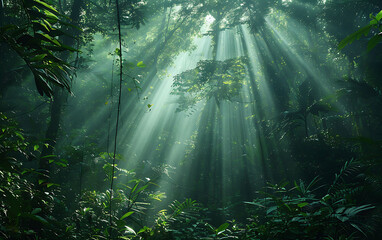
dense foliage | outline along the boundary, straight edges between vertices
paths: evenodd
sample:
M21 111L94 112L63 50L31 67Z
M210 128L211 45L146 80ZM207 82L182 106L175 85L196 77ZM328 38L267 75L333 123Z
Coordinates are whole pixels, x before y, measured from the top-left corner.
M2 0L0 11L0 239L381 239L382 165L382 84L381 80L382 6L381 1L261 0L142 0L91 1L71 0Z

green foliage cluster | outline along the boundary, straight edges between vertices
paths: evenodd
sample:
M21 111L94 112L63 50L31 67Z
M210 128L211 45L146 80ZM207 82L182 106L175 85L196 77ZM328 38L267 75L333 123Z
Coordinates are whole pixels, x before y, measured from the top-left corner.
M354 196L362 190L354 184L344 183L343 177L353 172L357 164L351 161L345 164L338 175L337 173L333 184L328 186L316 186L319 181L318 177L314 178L311 182L307 184L300 180L300 183L294 182L293 188L287 188L287 182L266 187L264 191L258 193L264 197L252 202L247 202L247 204L255 206L257 209L254 214L249 225L249 229L246 236L251 239L349 239L368 238L367 233L372 232L371 225L366 224L367 214L364 213L376 207L369 204L359 205L354 202Z
M28 239L33 236L39 235L52 236L58 223L57 219L52 217L53 212L58 213L65 208L60 198L61 196L58 191L51 189L43 192L38 183L34 183L35 179L40 177L45 173L31 169L25 169L22 165L23 159L34 156L32 152L38 149L35 145L31 151L30 146L22 131L12 119L7 118L4 114L0 113L0 124L2 133L0 134L1 143L0 185L0 204L1 208L0 217L0 231L2 239Z
M338 48L342 49L356 40L360 39L363 36L368 36L373 29L377 30L373 37L371 37L368 41L367 47L367 51L370 51L377 46L377 44L381 42L382 40L382 11L381 11L375 16L372 14L370 14L370 23L365 26L361 28L357 31L348 36L339 43Z
M303 181L294 182L294 188L287 188L287 183L270 185L258 193L263 196L245 204L249 206L249 223L243 223L233 220L228 221L215 228L211 224L207 216L209 210L192 200L187 198L184 202L174 201L168 209L159 210L156 218L150 227L145 219L147 212L151 210L150 201L161 201L163 194L153 190L158 186L150 179L143 180L136 178L135 173L118 167L116 178L124 178L126 183L120 182L114 190L112 225L110 229L108 218L110 214L109 203L110 191L84 190L73 209L68 209L65 196L58 184L34 183L42 173L33 169L23 168L17 158L31 156L28 150L28 143L21 130L14 121L1 114L2 143L1 154L3 160L10 160L6 165L3 161L0 170L1 193L0 203L2 210L0 214L0 233L4 239L50 239L55 238L68 239L262 239L355 239L372 233L370 222L364 220L370 216L369 212L376 207L369 204L361 204L355 198L362 190L358 181L345 182L361 171L362 164L354 161L347 162L336 176L332 184L316 187L319 182L318 176L307 184ZM110 164L105 164L105 180L110 181ZM100 158L109 159L108 154L102 153Z
M175 94L180 96L178 111L186 110L193 106L202 100L214 99L219 107L221 101L227 100L231 100L240 94L240 90L245 83L246 68L245 67L247 59L243 57L240 58L230 59L224 61L206 60L198 62L197 67L179 74L174 77L173 90L172 94Z
M381 91L369 83L379 81L365 74L364 78L354 79L352 69L345 80L336 82L335 94L328 96L316 82L329 76L323 73L333 64L345 58L328 48L322 55L318 54L323 48L317 39L331 38L321 17L331 12L327 8L333 1L306 0L307 7L299 1L215 1L120 1L123 30L128 32L129 36L113 54L128 53L129 61L123 61L129 71L122 74L133 80L134 87L140 90L151 87L151 80L166 74L165 69L182 50L192 49L192 37L197 34L207 15L215 19L206 35L211 36L214 59L199 61L196 67L175 76L172 94L177 95L178 112L190 109L202 101L220 106L222 102L235 102L242 97L243 89L248 87L253 96L249 103L231 106L230 116L225 115L230 123L239 122L248 127L237 128L228 141L214 131L222 132L222 115L210 117L205 109L200 118L200 127L193 137L187 155L199 161L195 166L184 161L180 165L192 166L198 182L184 187L187 192L191 187L207 206L190 199L173 201L169 206L152 204L162 202L166 196L156 183L157 178L169 176L166 164L154 163L153 159L164 160L174 139L171 135L173 129L165 129L158 140L150 140L156 146L155 153L147 151L151 159L142 161L143 156L127 156L141 161L139 169L123 169L121 164L123 157L117 154L117 164L111 163L113 154L97 147L106 143L109 149L110 114L108 131L102 116L105 105L112 107L114 86L111 82L110 96L103 98L105 89L109 90L108 76L99 72L92 61L94 34L101 33L106 41L115 41L115 7L113 1L55 1L61 13L77 6L80 27L84 28L84 35L77 39L77 46L83 45L90 56L77 56L76 65L87 68L86 77L97 82L97 92L90 91L86 82L79 80L85 90L72 105L81 103L84 107L68 114L67 126L62 128L63 141L54 154L37 156L50 145L31 142L40 141L24 133L13 120L0 113L0 238L9 239L353 239L372 238L375 213L381 211L379 190L381 185L381 141L372 139L380 139L380 121ZM9 24L1 27L1 48L14 53L24 64L8 64L17 69L6 69L5 81L22 68L32 73L40 95L52 96L54 85L70 90L72 65L67 62L67 52L78 52L74 47L65 45L69 29L77 29L68 18L58 12L48 0L6 1L18 14L6 12L4 17ZM259 52L256 65L249 62L250 52L244 49L244 56L222 61L216 60L220 31L247 24L249 31L258 41L246 45L243 30L240 34L243 48L252 47ZM367 50L376 49L381 40L381 25L382 11L363 28L343 40L338 47L342 48L372 31L374 35L369 41ZM301 180L290 187L284 180L279 184L270 184L253 199L252 184L257 181L276 182L284 177L295 178L291 173L293 167L310 175L324 175L322 182L316 177L311 183ZM245 195L247 214L219 205L228 202L222 197L224 177L233 187L232 194ZM125 121L123 129L134 130L140 119L130 95L121 101L130 103L123 111L125 115L133 115L134 122ZM287 34L280 31L281 27L295 24L291 16L308 27L305 37L296 36L290 45L288 38L299 33L296 29ZM79 113L102 123L102 126L81 127L75 117ZM56 121L55 132L59 131L61 108L52 105L50 121ZM240 156L232 160L232 175L224 176L221 159ZM26 167L35 164L37 157L48 163L49 169ZM307 64L293 59L297 52L304 52L297 57L307 59ZM74 140L69 139L70 131L82 130ZM114 180L116 184L114 190L108 190L106 184ZM220 155L228 144L235 147L226 151L227 156ZM327 181L346 162L333 181ZM140 134L126 131L126 139ZM84 171L90 179L82 187ZM146 16L150 16L153 24L145 26ZM245 205L232 195L234 205ZM354 58L356 70L373 69L368 65L359 69ZM156 103L141 103L151 110ZM290 71L296 62L303 66ZM141 87L135 86L139 79L144 79ZM140 28L147 28L145 33L135 32ZM97 133L90 139L86 131ZM154 167L161 173L160 177L154 174ZM266 84L269 92L260 92ZM273 109L268 108L273 100L275 104ZM244 112L254 114L248 117L243 116ZM31 114L29 122L36 122ZM271 118L275 112L280 118ZM129 93L133 87L127 84ZM206 195L214 195L211 201ZM353 157L358 161L347 161ZM325 58L327 63L318 62ZM252 167L263 171L255 172ZM319 182L324 186L316 187Z
M26 65L33 74L38 91L41 95L45 94L51 98L53 92L52 85L58 86L70 91L70 87L72 66L58 56L58 52L69 51L73 52L78 50L64 44L58 38L64 36L69 37L65 31L64 27L68 27L73 28L74 26L66 22L67 19L48 3L43 0L26 1L21 0L19 4L22 4L23 8L19 14L26 15L26 20L22 23L5 25L0 28L1 42L5 43L23 59ZM7 74L12 74L12 71L18 70L12 70Z
M152 181L145 181L135 178L133 172L118 168L116 176L131 178L126 184L122 184L116 189L112 200L114 209L111 229L108 220L110 213L109 205L110 193L109 189L104 192L85 190L82 194L74 210L70 210L65 204L67 200L58 184L50 185L42 182L34 183L43 173L35 170L22 167L22 163L16 159L22 156L27 157L32 155L28 150L28 143L21 130L14 121L1 114L2 144L1 152L2 160L0 170L0 205L2 209L0 213L0 233L3 239L50 239L54 238L67 239L181 239L186 235L191 239L199 237L201 229L206 230L206 222L200 219L199 213L201 209L196 202L188 199L183 202L174 201L169 207L169 213L166 209L159 211L157 219L152 227L143 226L144 218L150 204L150 199L159 201L164 197L162 193L149 191L150 186L156 186ZM110 181L109 171L110 164L105 164L105 180ZM192 227L184 228L192 223Z

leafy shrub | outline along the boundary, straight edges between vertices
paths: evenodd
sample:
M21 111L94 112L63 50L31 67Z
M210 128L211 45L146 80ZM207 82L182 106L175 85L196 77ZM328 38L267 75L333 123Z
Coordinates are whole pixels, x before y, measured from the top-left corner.
M328 187L326 191L321 191L324 186L316 187L316 185L319 181L316 176L308 185L301 181L298 183L294 181L294 187L287 189L288 183L269 185L264 191L258 192L265 198L260 198L251 202L246 203L257 207L246 230L245 237L251 239L354 239L365 238L372 228L364 223L366 218L364 215L365 212L374 208L374 206L367 204L360 205L356 203L355 194L362 189L356 188L354 184L345 184L342 179L347 174L351 173L355 168L355 163L351 161L345 164L338 175L337 173L333 184Z

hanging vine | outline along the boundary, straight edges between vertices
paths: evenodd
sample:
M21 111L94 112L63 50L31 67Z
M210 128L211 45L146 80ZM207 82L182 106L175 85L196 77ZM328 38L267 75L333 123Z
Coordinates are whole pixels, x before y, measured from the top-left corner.
M118 35L119 45L119 49L116 51L119 57L119 89L119 93L117 109L116 128L115 132L114 147L113 155L112 168L112 172L110 189L109 210L110 208L109 228L110 226L109 240L111 236L112 226L112 209L113 187L114 179L115 165L116 155L117 143L118 129L119 121L120 109L121 101L122 87L123 75L122 54L122 47L121 32L120 11L119 6L119 2L120 1L116 0L117 19Z
M115 54L113 57L112 67L112 71L110 85L110 91L109 95L110 109L108 119L108 131L106 151L109 155L110 140L111 122L112 115L113 109L113 86L114 76L114 72Z

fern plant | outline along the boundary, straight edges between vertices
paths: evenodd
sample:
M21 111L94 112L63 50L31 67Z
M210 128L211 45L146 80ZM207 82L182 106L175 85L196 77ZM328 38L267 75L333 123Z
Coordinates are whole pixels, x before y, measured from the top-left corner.
M158 212L158 216L155 221L155 225L151 228L146 226L141 229L137 234L136 239L196 239L206 237L210 235L204 218L202 213L203 209L195 200L187 199L182 202L176 200L171 203L168 210L165 209Z

